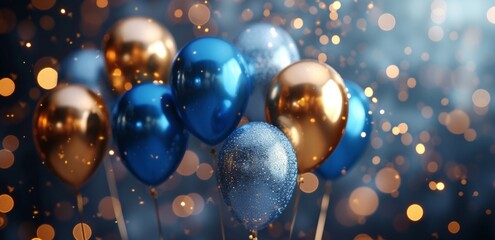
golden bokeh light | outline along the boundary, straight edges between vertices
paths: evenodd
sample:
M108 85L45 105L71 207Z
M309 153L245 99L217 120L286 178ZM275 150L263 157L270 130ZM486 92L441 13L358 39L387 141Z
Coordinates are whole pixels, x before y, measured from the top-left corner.
M87 240L91 239L92 234L92 230L90 226L88 224L84 223L76 223L78 224L74 225L72 232L73 236L76 240ZM82 237L84 236L85 238ZM84 234L83 232L84 230Z
M13 80L7 77L0 79L0 95L6 97L10 96L14 92L15 88L15 84Z
M210 164L206 163L200 163L196 172L198 178L202 180L207 180L211 178L213 174L213 169Z
M357 235L356 235L353 240L373 240L373 238L367 234L362 233Z
M199 160L198 155L194 152L190 150L187 150L184 155L183 159L177 169L177 171L180 175L187 176L193 175L197 171L199 164Z
M53 227L51 225L47 224L42 224L37 228L36 233L37 237L43 240L50 240L54 239L55 235L55 231Z
M7 216L4 214L0 213L0 230L6 227L8 222Z
M411 204L407 209L407 217L412 221L419 221L423 216L423 208L418 204Z
M58 74L56 70L50 67L48 67L43 69L38 73L37 77L37 81L40 87L46 90L54 89L57 85L58 79Z
M379 203L378 197L374 190L368 187L359 187L352 192L349 198L348 204L349 204L351 210L356 214L362 216L368 216L374 213L378 207Z
M426 149L424 145L425 144L420 143L416 145L415 149L418 154L421 155L425 153Z
M192 193L188 195L193 201L194 202L194 206L193 210L192 215L199 215L203 210L205 206L205 202L203 197L199 194L195 193Z
M210 9L204 4L198 3L191 6L188 12L188 17L192 24L200 26L206 24L210 19L210 14L211 16Z
M183 218L188 217L193 214L195 205L193 200L190 196L186 195L178 195L174 200L172 205L172 209L175 215Z
M464 134L465 131L469 129L470 125L470 119L467 113L462 110L458 109L451 111L448 115L447 114L445 120L445 124L450 132L454 134Z
M0 34L7 33L11 31L15 28L17 22L17 18L15 12L10 9L6 8L2 8L4 9L0 9Z
M400 72L399 68L395 65L389 65L386 69L386 73L387 77L392 78L390 79L394 79L398 77Z
M399 173L394 169L390 167L388 167L381 169L377 174L375 179L375 183L379 191L383 192L384 193L391 193L396 192L399 188L401 183L401 179Z
M14 205L14 201L12 197L10 195L6 194L2 194L1 196L0 194L0 213L7 213L11 211L13 209Z
M300 18L295 18L292 22L292 27L295 29L301 29L303 27L304 23L302 19Z
M366 87L364 91L364 94L368 97L369 97L373 96L373 92L374 93L372 88L370 87Z
M437 190L436 186L437 186L436 182L432 181L430 181L428 185L429 189L433 191Z
M31 2L35 8L36 8L40 10L48 10L52 8L55 5L56 1L57 0L32 0Z
M472 95L472 101L475 106L479 108L483 108L488 106L491 100L491 98L490 94L487 90L483 89L477 89Z
M476 130L472 129L469 129L464 132L464 137L466 141L470 142L474 141L477 137L477 133Z
M495 24L495 5L494 7L490 7L487 11L486 15L487 19L490 23Z
M100 8L106 8L108 5L108 0L96 0L96 6Z
M439 26L433 26L429 29L428 34L429 39L435 42L438 42L442 40L444 36L444 33L443 28L442 28Z
M19 146L19 141L17 137L13 135L9 135L5 137L2 142L2 146L6 149L12 151L12 152L16 150Z
M378 19L378 25L382 31L389 31L393 30L396 24L396 22L395 18L392 14L388 13L385 13L381 15L380 16Z
M299 186L299 187L302 192L309 193L313 193L317 189L319 185L319 181L317 176L314 173L310 172L306 172L301 175L302 181Z
M325 45L327 45L329 43L329 39L327 35L321 35L319 39L320 44Z
M333 35L331 39L332 43L332 44L337 45L340 43L340 37L337 35Z
M121 209L120 203L119 200L113 197L109 196L107 196L100 200L98 207L99 215L104 219L108 220L112 220L116 219L116 215L114 209ZM120 217L121 212L117 212L117 213Z
M9 168L13 165L14 161L14 154L9 150L5 149L1 149L0 152L0 168L4 169L8 169Z
M456 221L451 221L448 225L448 231L453 234L457 234L460 230L460 224Z
M436 189L439 191L441 191L445 189L445 184L443 182L440 182L436 183Z

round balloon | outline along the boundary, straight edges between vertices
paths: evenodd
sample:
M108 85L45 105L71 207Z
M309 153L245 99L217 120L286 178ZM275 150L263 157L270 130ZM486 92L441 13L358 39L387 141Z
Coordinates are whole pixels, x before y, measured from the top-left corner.
M47 165L62 181L77 189L78 189L85 183L98 167L103 157L109 137L110 125L108 119L108 113L102 100L94 93L85 87L78 85L67 85L60 86L45 94L38 103L34 115L33 134L34 140L41 157L43 164Z
M108 77L114 89L120 94L132 88L133 86L142 82L151 81L161 83L168 83L169 70L173 59L176 53L176 45L174 39L169 31L153 20L141 17L132 17L120 21L115 24L104 37L103 49L106 63Z
M368 146L372 127L371 126L371 115L368 114L369 110L369 99L365 96L362 87L351 81L345 81L345 84L348 90L349 108L348 118L345 132L336 149L330 156L317 170L318 173L325 178L330 180L334 180L346 173L359 159Z
M187 147L188 135L187 131L184 129L183 124L176 111L176 108L172 100L171 90L168 86L150 83L146 83L134 87L120 98L114 109L112 119L112 125L114 137L121 157L127 168L141 181L149 185L155 186L165 181L176 169L181 161Z
M290 65L279 73L274 79L269 89L266 102L267 122L274 124L286 134L294 147L297 156L299 173L311 171L320 165L335 149L343 134L346 125L348 110L348 101L343 80L334 69L326 64L311 60L303 60Z
M228 42L219 38L205 37L193 40L180 50L174 61L170 78L174 98L178 111L188 130L202 141L210 145L214 145L224 140L236 127L244 113L250 92L251 77L245 60L236 48Z
M293 148L285 135L278 128L263 122L251 122L235 130L226 140L219 154L217 177L224 200L240 223L248 230L255 231L265 227L279 217L290 201L297 181L297 161Z
M89 49L83 49L72 53L64 59L61 65L60 75L59 76L60 82L72 84L81 84L89 88L104 100L107 107L112 108L115 101L116 95L111 90L109 83L106 79L103 55L99 50Z
M268 87L275 76L283 69L290 64L300 59L297 46L291 36L282 28L266 23L257 23L247 27L238 37L235 43L241 52L247 59L254 74L253 81L253 91L250 97L245 116L251 121L265 121L265 101Z

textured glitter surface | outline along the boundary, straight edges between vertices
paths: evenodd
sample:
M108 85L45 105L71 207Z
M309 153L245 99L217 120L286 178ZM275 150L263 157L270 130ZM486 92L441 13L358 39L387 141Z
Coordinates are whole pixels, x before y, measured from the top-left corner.
M252 122L235 130L226 140L220 152L217 175L220 186L225 202L230 208L234 216L249 230L256 230L264 228L279 216L290 201L297 180L297 164L296 157L290 142L280 130L270 124L259 122Z
M254 72L253 84L254 88L247 107L245 115L252 121L264 121L265 117L264 108L267 89L273 78L284 68L290 64L300 59L299 53L296 45L293 39L286 31L279 27L265 23L258 23L249 26L239 35L235 43L239 49L250 62L250 66Z

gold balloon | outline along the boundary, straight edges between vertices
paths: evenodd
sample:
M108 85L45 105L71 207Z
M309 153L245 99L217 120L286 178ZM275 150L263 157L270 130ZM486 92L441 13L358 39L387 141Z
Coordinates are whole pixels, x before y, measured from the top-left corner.
M170 32L159 24L150 19L139 17L132 17L117 22L104 37L103 49L105 58L108 77L114 89L120 94L132 88L132 86L147 81L152 81L160 83L168 83L168 77L171 65L176 53L176 44Z
M34 114L33 125L33 132L35 144L41 157L43 164L45 164L63 181L76 189L80 188L89 178L97 168L102 160L109 137L110 128L107 110L104 103L97 95L86 88L78 85L65 85L57 88L49 92L39 101Z
M305 173L318 167L333 152L343 135L347 121L348 109L348 101L346 88L340 75L331 67L326 64L311 60L302 60L286 67L275 77L268 91L265 110L267 122L273 124L282 130L290 140L295 150L297 156L299 173Z

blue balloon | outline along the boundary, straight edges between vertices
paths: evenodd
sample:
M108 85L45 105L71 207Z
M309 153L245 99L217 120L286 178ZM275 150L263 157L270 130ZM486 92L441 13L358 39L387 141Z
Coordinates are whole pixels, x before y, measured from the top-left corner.
M283 69L292 63L300 60L300 56L296 44L290 35L282 28L266 23L258 23L247 27L238 37L235 42L236 45L248 61L254 74L253 83L253 91L248 104L245 115L251 121L265 121L265 101L268 88L274 77Z
M279 217L290 201L297 179L297 162L294 150L290 142L284 134L276 127L264 122L251 122L235 130L226 140L220 151L217 171L217 177L224 200L240 223L248 230L258 230L265 227Z
M145 83L136 86L121 96L114 109L112 119L112 127L114 136L120 155L129 171L133 173L138 179L148 185L155 186L163 182L175 171L183 157L187 146L188 134L184 127L182 122L177 113L176 108L173 102L170 88L165 85L159 85L151 83Z
M343 136L333 153L323 163L317 170L320 175L329 180L335 180L341 176L357 162L368 146L372 127L371 124L371 115L368 114L369 110L369 99L365 96L362 87L351 81L345 81L345 84L348 90L349 104L348 118L346 128Z
M209 37L194 39L180 50L173 63L170 79L174 100L178 108L179 113L189 131L204 142L210 145L214 145L224 140L236 127L244 113L250 92L251 80L247 65L243 57L235 47L226 41L219 38Z
M86 50L79 50L71 54L64 59L61 64L60 75L59 79L61 83L77 84L81 84L87 87L100 96L104 101L109 109L112 109L116 99L116 94L112 92L111 87L106 79L104 57L99 50L90 49Z

